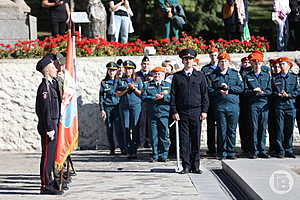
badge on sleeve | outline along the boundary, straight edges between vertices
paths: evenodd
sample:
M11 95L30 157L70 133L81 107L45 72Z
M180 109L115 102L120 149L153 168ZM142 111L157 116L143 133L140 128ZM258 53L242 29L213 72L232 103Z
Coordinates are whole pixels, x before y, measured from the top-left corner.
M42 93L43 99L47 99L48 96L48 92L44 92Z

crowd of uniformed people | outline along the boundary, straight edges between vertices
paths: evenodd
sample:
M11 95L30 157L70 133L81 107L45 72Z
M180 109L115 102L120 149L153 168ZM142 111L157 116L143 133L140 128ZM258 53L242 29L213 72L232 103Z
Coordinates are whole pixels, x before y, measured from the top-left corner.
M242 153L251 158L268 158L272 156L280 158L286 157L295 158L292 147L294 124L296 117L298 95L300 91L298 73L291 71L293 63L288 57L269 59L269 66L265 65L263 52L255 51L241 59L240 67L234 67L231 61L230 55L224 52L220 52L215 48L209 49L210 63L202 67L199 65L199 61L196 57L197 53L191 49L187 49L181 52L180 56L184 65L184 69L179 69L178 65L170 60L163 61L162 65L150 69L150 58L144 57L141 62L141 71L135 72L136 64L130 60L107 63L107 75L101 82L99 99L100 111L100 117L105 120L110 147L110 153L115 155L116 141L119 145L122 154L127 155L129 159L137 158L137 149L145 145L147 141L151 144L152 152L151 162L159 161L164 162L168 161L169 153L174 153L174 133L174 129L167 127L175 120L179 120L180 129L181 155L183 162L185 157L192 152L198 152L199 145L194 149L195 143L200 142L200 137L194 137L189 133L184 134L183 126L190 128L191 124L184 124L184 112L179 111L180 117L173 116L180 109L197 110L201 113L207 113L207 156L216 156L220 159L236 159L236 145L237 127L239 127ZM205 82L195 80L186 82L182 81L190 75L180 75L181 71L186 71L185 58L188 58L193 66L191 73L196 75L200 70L206 77ZM207 92L207 103L205 94L201 95L200 107L192 102L197 100L197 96L200 91ZM184 147L186 137L193 137L189 144L193 149L187 152ZM269 132L269 152L266 151L266 136ZM198 85L206 87L199 90ZM187 132L196 131L193 129ZM187 120L191 120L188 116Z
M197 52L192 49L184 49L178 54L182 60L183 68L171 60L164 60L160 66L150 67L151 63L149 57L145 56L140 63L142 69L136 73L137 64L129 60L106 63L107 72L105 78L100 82L99 101L99 117L105 121L111 156L116 153L115 149L119 147L122 155L127 155L129 159L136 159L138 147L152 147L152 156L150 162L167 162L171 153L175 155L176 143L174 126L168 127L176 119L179 125L180 155L183 169L179 173L194 173L201 174L200 165L200 145L202 121L207 119L207 155L223 159L236 159L236 145L237 127L239 127L242 153L251 159L275 157L280 158L286 157L295 158L293 150L293 134L295 122L300 123L300 86L298 72L292 71L293 62L287 57L274 58L269 60L269 66L264 65L264 54L256 50L242 59L238 69L232 65L230 55L215 48L209 50L210 63L201 67L197 58ZM55 181L54 156L63 80L63 63L58 62L63 57L59 54L45 56L38 62L36 69L42 73L44 77L37 92L36 105L36 112L38 116L38 130L41 136L42 154L40 166L41 194L62 194L58 187L58 181ZM62 187L68 189L67 183L71 180L70 176L65 176ZM265 151L267 130L269 134L269 152ZM295 66L299 66L300 62L296 62ZM70 158L66 162L72 162Z

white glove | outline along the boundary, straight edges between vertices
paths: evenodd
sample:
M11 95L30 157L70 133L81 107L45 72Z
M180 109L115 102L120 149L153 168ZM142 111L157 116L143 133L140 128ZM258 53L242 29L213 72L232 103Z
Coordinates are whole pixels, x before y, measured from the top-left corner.
M49 137L52 142L54 140L55 132L54 130L47 132L47 134Z

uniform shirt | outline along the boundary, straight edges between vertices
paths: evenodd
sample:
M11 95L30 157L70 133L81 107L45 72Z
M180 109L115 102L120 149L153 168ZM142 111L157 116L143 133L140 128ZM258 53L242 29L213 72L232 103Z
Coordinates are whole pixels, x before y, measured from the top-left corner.
M213 66L212 64L208 64L206 65L201 68L201 73L202 71L207 78L209 74L210 75L218 66Z
M134 92L130 90L122 96L120 98L120 104L124 105L128 105L139 104L141 103L141 98L134 93ZM119 80L118 79L117 86L117 91L123 91L128 87L128 83L134 83L136 89L137 88L138 90L142 90L143 84L140 78L136 78L138 79L134 82L131 78L123 78Z
M48 8L50 9L50 17L51 21L56 22L62 22L66 21L68 17L66 7L66 5L64 4L69 3L69 0L63 0L64 3L61 5L56 6ZM48 0L49 3L54 3L58 0Z
M248 103L252 105L255 104L259 104L263 106L267 104L268 102L268 98L266 97L272 93L271 86L271 76L269 73L262 71L261 72L258 76L255 74L253 70L251 72L247 73L244 77L244 84L245 88L244 92L247 97L248 101ZM252 90L256 88L260 88L264 93L262 94L258 94Z
M152 81L145 83L143 87L142 100L148 103L149 112L151 117L158 117L156 118L163 117L169 117L170 107L170 98L171 84L165 81L160 81L162 82L158 85L156 81ZM164 93L164 97L162 99L158 100L154 100L156 95L160 93Z
M199 72L200 71L193 70L192 74L188 77L183 69L180 71L175 73L173 77L171 91L171 113L174 114L176 113L192 111L192 110L199 111L207 113L209 104L207 88L207 82L205 77L203 73Z
M253 72L253 68L250 66L251 67L243 68L241 67L239 72L243 79L244 79L244 77L246 74L251 72L252 70ZM263 65L262 67L261 65L261 71L266 72L270 74L271 73L271 69L267 66Z
M202 73L203 72L207 79L207 82L209 82L208 77L209 79L209 75L213 73L218 67L219 66L213 66L212 64L208 64L204 66L201 69ZM212 93L208 93L210 102L210 105L214 104L214 99L212 95Z
M60 102L61 100L58 88L58 84L56 80L54 79L50 82L43 78L42 82L39 86L37 91L36 102L36 108L35 106L36 113L38 117L38 130L40 134L42 134L51 131L55 129L53 126L52 120L56 120L59 118L60 112Z
M136 71L136 76L140 78L141 79L143 83L147 81L150 81L150 78L154 75L149 71L146 73L145 73L141 70L137 72Z
M229 68L226 73L226 74L223 75L221 70L218 68L210 75L209 76L209 93L215 97L216 108L221 110L223 105L238 105L239 101L239 94L243 92L244 88L241 76L240 75L236 70ZM228 88L228 95L220 93L221 85L223 83L227 84Z
M117 80L105 80L107 81L102 81L100 85L99 98L99 104L100 110L104 110L104 107L107 106L114 106L119 104L119 97L116 96Z
M280 109L295 109L295 101L296 97L300 94L299 77L295 74L291 72L290 72L283 76L281 75L283 74L277 74L277 75L273 77L272 84L272 88L274 96L273 101L274 99L274 104L275 108ZM288 95L288 97L282 97L278 96L279 93L284 90Z

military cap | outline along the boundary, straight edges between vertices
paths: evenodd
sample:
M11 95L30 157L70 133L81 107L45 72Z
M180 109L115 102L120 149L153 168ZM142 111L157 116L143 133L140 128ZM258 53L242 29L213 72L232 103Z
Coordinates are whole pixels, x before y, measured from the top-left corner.
M107 62L106 68L110 70L117 70L119 67L117 63L113 62L109 62L108 64Z
M214 53L215 53L219 52L217 48L210 48L208 51L209 54Z
M218 56L217 58L220 60L225 59L230 60L231 59L229 54L225 52L221 52Z
M36 70L40 72L42 72L42 71L47 65L51 63L55 60L56 60L56 56L51 54L44 56L43 58L39 60L36 66Z
M251 61L258 62L263 62L263 56L260 54L256 53L254 54L249 54L251 55L247 58Z
M66 64L66 59L64 55L62 54L64 53L59 53L59 52L55 54L56 58L61 65L62 65Z
M278 63L278 60L273 58L274 59L269 59L269 63L271 64L275 64Z
M153 72L165 72L165 68L160 66L158 66L154 68L150 71Z
M248 59L251 60L255 58L258 59L256 58L261 58L263 62L263 60L264 56L262 52L258 51L256 51L252 52L252 53L248 55Z
M149 62L150 60L148 56L144 56L142 60L142 62Z
M287 62L290 66L291 67L293 65L289 58L287 57L281 57L276 60L280 63L285 62Z
M179 57L182 58L188 58L186 57L191 58L195 58L197 56L197 52L195 50L191 49L185 49L181 51L180 50Z
M127 60L123 62L123 67L129 69L136 69L136 65L133 61L129 60Z
M241 60L241 62L244 62L249 61L248 57L243 57Z
M118 67L121 67L123 63L123 60L122 59L118 59L116 63L120 66Z
M253 50L251 54L259 54L263 57L261 58L264 58L264 54L260 51L258 50L254 50L254 52Z

